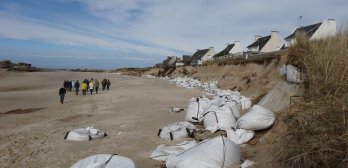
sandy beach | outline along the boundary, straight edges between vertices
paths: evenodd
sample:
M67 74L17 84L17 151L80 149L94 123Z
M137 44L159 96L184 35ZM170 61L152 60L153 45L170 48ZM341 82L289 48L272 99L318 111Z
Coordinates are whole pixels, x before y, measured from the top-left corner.
M173 144L178 143L157 138L158 129L170 123L184 120L185 112L173 113L169 112L170 107L177 107L186 108L189 98L201 95L201 91L194 89L179 88L164 80L139 78L140 77L123 76L110 73L87 73L62 71L25 73L0 71L0 148L1 152L0 163L2 168L13 167L25 167L29 168L46 167L54 168L69 167L82 158L97 154L104 154L108 153L122 155L133 159L138 167L160 167L161 162L149 159L151 153L160 143ZM108 91L101 91L96 95L77 95L73 92L67 92L64 105L59 103L58 90L65 79L81 81L86 78L96 78L100 81L104 78L110 78L112 88ZM109 136L105 138L89 141L68 141L63 139L66 132L76 128L83 128L92 126L106 132ZM4 114L12 110L23 109L37 109L37 111L33 110L23 114Z

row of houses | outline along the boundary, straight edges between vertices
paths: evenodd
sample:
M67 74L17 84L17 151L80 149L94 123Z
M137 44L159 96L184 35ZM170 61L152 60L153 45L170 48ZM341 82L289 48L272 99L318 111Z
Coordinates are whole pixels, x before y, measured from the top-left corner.
M227 43L225 48L221 52L216 52L213 47L197 50L192 56L186 55L181 56L183 57L169 56L164 62L163 60L163 65L170 66L198 65L199 65L206 61L217 59L226 58L241 58L248 59L248 57L252 55L256 55L263 53L273 52L288 48L296 43L295 36L299 33L303 33L308 36L309 40L322 39L336 34L336 21L333 19L326 19L319 23L314 24L306 26L298 27L293 30L291 34L284 38L284 43L281 42L278 31L271 31L270 35L266 36L262 36L256 35L255 40L251 44L246 47L248 51L243 51L240 41L236 41L232 44Z

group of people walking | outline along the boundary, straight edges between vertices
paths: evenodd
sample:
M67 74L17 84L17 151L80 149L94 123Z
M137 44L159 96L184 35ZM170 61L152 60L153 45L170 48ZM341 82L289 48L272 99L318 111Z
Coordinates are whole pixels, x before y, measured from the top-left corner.
M81 85L78 80L76 82L68 80L65 80L63 83L63 88L62 86L59 90L60 101L63 105L64 101L64 98L67 90L68 91L72 92L71 91L75 90L75 94L78 95L79 93L79 91L81 86L82 94L82 95L86 95L88 90L89 90L90 94L92 95L94 91L97 95L98 93L98 92L100 84L98 80L96 79L91 78L91 80L85 79L83 81ZM102 84L102 90L104 91L105 89L109 90L111 83L109 79L105 79L105 77L102 81L101 86Z

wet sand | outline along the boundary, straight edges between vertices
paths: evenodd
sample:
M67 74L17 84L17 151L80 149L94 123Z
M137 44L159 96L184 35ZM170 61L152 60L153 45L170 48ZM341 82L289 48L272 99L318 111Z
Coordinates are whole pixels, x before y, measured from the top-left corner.
M177 107L186 108L190 97L202 95L199 90L180 88L170 85L168 81L125 76L108 73L87 73L59 71L55 72L37 72L29 73L7 72L0 71L0 164L2 168L11 167L47 167L54 168L69 167L82 158L97 154L112 153L122 155L133 159L138 167L143 168L160 167L161 162L149 159L151 153L159 144L174 144L178 142L165 141L157 137L158 129L170 123L183 121L185 112L175 113L169 113L170 107ZM110 91L101 91L96 95L76 95L72 92L67 93L64 105L59 103L58 90L65 79L79 80L80 82L85 79L96 78L100 81L104 78L109 78L112 84ZM88 127L93 126L108 133L109 137L90 141L68 141L63 139L66 132L72 129Z

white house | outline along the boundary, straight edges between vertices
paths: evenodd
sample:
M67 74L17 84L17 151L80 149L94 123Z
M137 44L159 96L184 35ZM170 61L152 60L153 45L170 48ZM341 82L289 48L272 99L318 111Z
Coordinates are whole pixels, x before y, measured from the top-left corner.
M276 51L280 49L281 47L281 42L279 38L279 32L277 31L273 31L272 30L271 35L263 37L256 35L255 37L255 41L247 47L248 51L249 52L256 53L260 53Z
M209 47L208 49L204 49L198 50L194 53L190 59L191 66L192 65L199 65L206 61L211 60L212 60L212 58L216 53L213 47Z
M231 44L227 44L226 48L221 51L215 55L214 54L214 58L215 58L226 55L242 55L243 53L243 51L240 44L240 41L235 41L235 43Z
M166 60L163 61L163 65L168 66L175 66L176 60L177 62L177 57L175 56L168 56Z
M283 40L285 40L284 46L281 48L287 48L295 43L295 37L297 33L303 33L308 36L309 39L311 40L318 39L322 39L327 37L332 36L336 34L336 21L333 19L326 19L328 20L323 20L322 22L306 26L302 27L295 28L293 32Z

